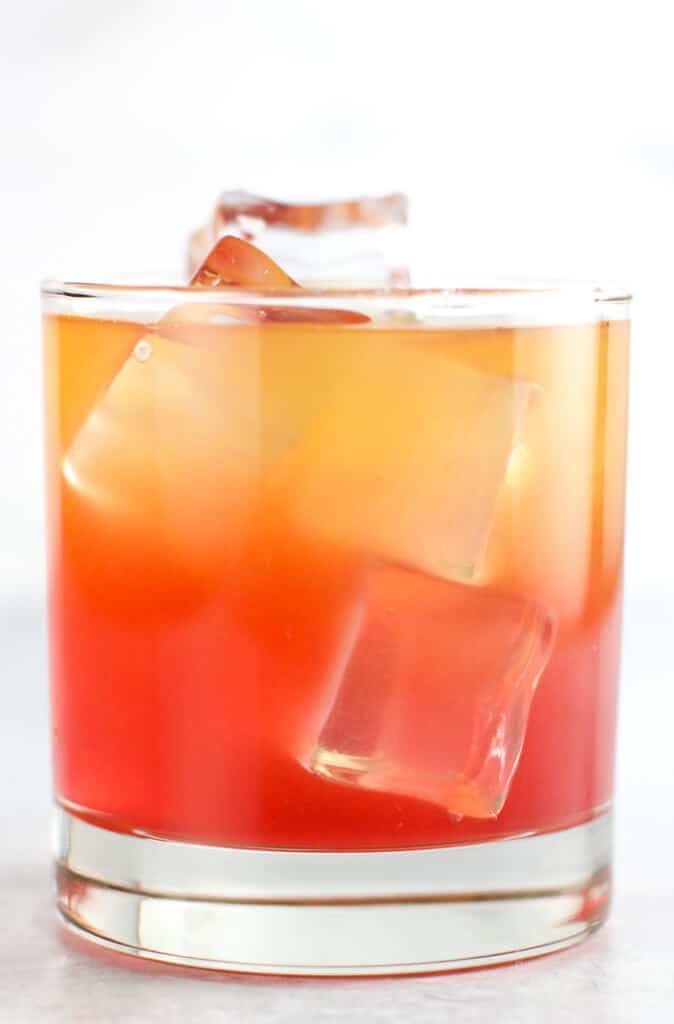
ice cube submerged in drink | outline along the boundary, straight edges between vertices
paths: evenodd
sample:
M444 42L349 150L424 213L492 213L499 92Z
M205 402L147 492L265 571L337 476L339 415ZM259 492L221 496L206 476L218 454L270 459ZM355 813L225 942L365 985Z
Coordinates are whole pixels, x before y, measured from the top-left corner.
M191 289L121 317L101 299L93 312L59 308L46 314L53 702L57 798L79 816L117 831L226 847L328 851L396 850L460 844L555 831L590 820L610 801L620 610L627 328L618 318L540 316L523 301L513 317L489 315L501 293L413 292L407 289L403 239L406 205L400 196L306 207L229 194L191 245Z

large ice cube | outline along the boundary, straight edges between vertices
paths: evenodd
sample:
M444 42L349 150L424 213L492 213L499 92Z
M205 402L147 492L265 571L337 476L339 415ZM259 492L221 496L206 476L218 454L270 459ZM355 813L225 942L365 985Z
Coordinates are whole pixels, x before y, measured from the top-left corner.
M139 586L146 587L157 573L202 579L220 571L223 549L237 545L259 475L262 443L259 413L259 351L249 329L221 330L212 334L213 344L189 344L150 334L138 340L132 352L74 438L63 459L65 513L73 519L67 532L69 543L89 547L90 557L77 559L83 568L92 565L91 575L104 583L117 573L130 572Z
M505 802L523 745L532 698L551 651L555 623L544 608L520 596L431 578L412 571L384 568L371 578L361 630L315 748L306 759L312 770L332 780L371 789L409 795L440 805L454 815L481 818L496 817Z
M468 579L476 574L508 466L533 392L526 382L476 371L451 358L440 337L435 348L432 340L417 345L409 332L364 330L335 351L333 378L321 394L321 409L298 447L283 466L292 514L305 530L382 559L407 565L447 578Z

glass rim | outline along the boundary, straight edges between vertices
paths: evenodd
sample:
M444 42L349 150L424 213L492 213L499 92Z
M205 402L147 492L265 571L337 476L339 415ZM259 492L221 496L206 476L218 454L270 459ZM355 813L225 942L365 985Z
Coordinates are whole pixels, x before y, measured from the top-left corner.
M615 283L601 283L596 280L571 280L562 278L498 277L484 275L485 284L471 283L471 277L456 285L423 287L341 286L311 285L284 289L237 286L206 287L172 283L152 284L93 282L50 277L42 280L40 288L43 298L111 299L115 296L151 300L174 294L201 303L220 303L224 299L246 303L261 301L295 305L309 303L314 300L321 302L354 299L362 302L452 298L476 305L486 302L492 305L496 300L537 301L581 300L594 304L631 302L633 295L629 288ZM476 282L481 278L475 274L473 278Z

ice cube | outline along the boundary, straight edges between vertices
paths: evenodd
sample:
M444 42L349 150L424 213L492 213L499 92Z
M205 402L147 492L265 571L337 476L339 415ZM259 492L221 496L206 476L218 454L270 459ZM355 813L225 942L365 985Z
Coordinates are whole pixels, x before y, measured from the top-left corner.
M229 286L240 286L268 291L272 289L299 291L299 286L272 260L264 252L247 242L231 236L225 236L215 245L191 280L192 286L204 286L215 288ZM225 305L219 304L220 311L225 313L232 319L256 322L358 325L369 322L368 316L355 310L342 308L330 308L312 298L311 304L299 305L285 296L286 302L260 302L243 300ZM162 319L162 326L169 324L173 327L181 318L181 306Z
M46 377L58 390L57 406L59 414L59 456L68 447L76 433L106 390L114 376L124 364L138 339L138 328L137 324L99 320L95 327L95 343L92 344L92 324L88 317L46 317L45 322L45 349Z
M398 332L379 329L344 340L335 359L332 379L321 393L322 407L302 441L283 466L292 513L304 529L382 559L408 565L442 577L464 579L476 575L497 502L533 390L526 382L475 371L448 356L446 349L417 343Z
M260 471L261 447L259 415L259 354L253 331L239 328L215 332L212 345L193 345L151 334L138 339L132 352L74 438L62 461L67 513L74 519L68 531L69 543L88 545L92 554L80 563L100 579L101 588L119 573L128 572L145 587L153 575L203 579L221 572L223 550L236 547Z
M505 803L524 741L531 702L552 648L555 629L551 615L541 606L521 596L435 579L406 569L382 568L370 581L362 627L315 748L306 759L310 769L334 781L375 790L408 795L439 805L456 817L495 818Z
M296 282L262 251L254 246L233 236L225 236L217 242L192 277L190 284L209 287L230 286L252 286L262 288L297 288Z
M261 246L302 282L313 281L369 284L375 286L409 284L404 250L407 219L407 199L399 193L317 203L291 203L272 200L241 191L229 191L220 197L208 223L193 234L189 242L188 259L190 276L194 273L218 239L227 234Z

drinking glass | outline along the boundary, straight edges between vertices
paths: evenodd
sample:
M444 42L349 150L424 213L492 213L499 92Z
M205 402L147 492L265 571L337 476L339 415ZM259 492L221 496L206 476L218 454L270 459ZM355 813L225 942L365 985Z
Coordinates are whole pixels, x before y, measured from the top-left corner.
M629 295L596 285L535 283L486 287L251 290L49 282L44 289L50 636L58 906L67 926L95 942L141 957L203 967L289 974L381 974L444 970L514 960L563 948L587 936L606 916L610 889L612 788L621 609Z

